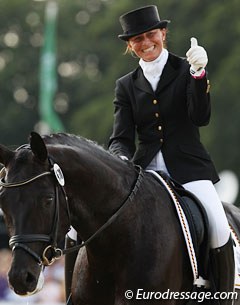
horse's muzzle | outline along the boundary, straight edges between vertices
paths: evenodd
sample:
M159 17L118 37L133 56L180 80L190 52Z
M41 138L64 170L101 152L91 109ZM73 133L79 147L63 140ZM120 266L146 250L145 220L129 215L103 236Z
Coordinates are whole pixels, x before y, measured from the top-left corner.
M44 284L43 267L40 266L34 262L35 267L31 266L31 264L19 264L13 263L10 270L9 271L8 276L9 286L13 289L15 293L22 296L31 295L41 290Z

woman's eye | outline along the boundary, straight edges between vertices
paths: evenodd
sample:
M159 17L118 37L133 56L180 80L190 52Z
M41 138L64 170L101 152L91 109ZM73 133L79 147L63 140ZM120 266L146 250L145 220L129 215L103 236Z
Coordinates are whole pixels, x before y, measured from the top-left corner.
M141 42L141 38L139 37L137 38L135 38L134 42L137 43Z
M148 37L153 37L155 34L155 32L149 32L148 35Z

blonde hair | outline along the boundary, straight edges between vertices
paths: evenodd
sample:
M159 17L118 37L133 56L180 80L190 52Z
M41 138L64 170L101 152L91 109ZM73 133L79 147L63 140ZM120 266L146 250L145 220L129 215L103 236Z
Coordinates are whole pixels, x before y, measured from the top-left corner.
M132 51L129 45L128 40L127 42L127 46L123 54L126 55L126 54L130 54L134 57L136 57L134 52Z

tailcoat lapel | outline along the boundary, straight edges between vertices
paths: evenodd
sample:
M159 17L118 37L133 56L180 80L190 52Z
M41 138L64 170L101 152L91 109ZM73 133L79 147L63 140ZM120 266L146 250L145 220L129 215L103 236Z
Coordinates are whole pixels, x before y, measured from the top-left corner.
M141 90L151 94L154 94L153 90L150 83L147 80L144 76L142 69L139 67L135 72L134 82L135 86Z
M175 68L171 63L169 59L168 60L164 68L161 76L156 91L157 93L161 91L170 83L177 77L178 73L178 69Z
M156 91L157 93L161 91L170 83L177 77L179 71L177 62L175 62L175 56L170 53L169 52L169 57L167 62L164 68L159 82ZM154 93L150 84L146 79L143 74L143 70L139 67L135 70L134 77L134 82L135 86L141 90L151 94L155 94Z

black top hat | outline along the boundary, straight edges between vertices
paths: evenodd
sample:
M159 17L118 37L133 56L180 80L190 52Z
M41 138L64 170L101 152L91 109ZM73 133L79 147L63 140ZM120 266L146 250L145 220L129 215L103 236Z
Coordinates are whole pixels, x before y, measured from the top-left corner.
M160 19L157 8L155 5L148 5L150 6L145 6L128 12L121 16L120 16L119 20L123 30L123 34L118 35L119 38L126 41L127 40L132 37L154 29L161 28L166 28L168 23L171 21L167 20L160 20Z

